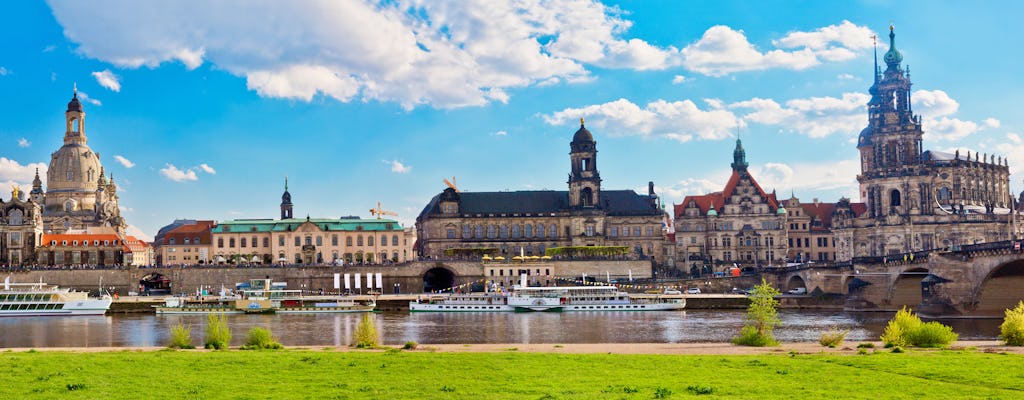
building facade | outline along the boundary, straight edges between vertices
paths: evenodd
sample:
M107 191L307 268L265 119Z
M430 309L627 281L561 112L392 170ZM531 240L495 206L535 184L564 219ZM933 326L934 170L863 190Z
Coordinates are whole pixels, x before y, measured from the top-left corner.
M334 219L326 218L292 218L293 205L286 184L281 205L281 219L255 219L222 221L210 229L211 242L210 247L211 262L222 264L300 264L305 265L328 264L342 265L404 262L414 259L415 231L411 229L404 228L397 221L388 219L363 219L353 216Z
M64 267L115 267L152 265L152 250L146 243L132 236L126 236L116 233L112 228L93 228L83 232L56 234L42 234L42 242L36 250L36 256L40 265Z
M882 256L976 243L1008 240L1020 233L1012 214L1013 200L1009 190L1009 169L1007 161L1002 157L957 152L953 154L923 150L923 129L920 116L914 115L912 108L910 72L902 67L903 55L896 49L894 32L890 26L890 46L883 58L887 68L883 73L875 60L874 83L870 89L871 99L868 104L868 126L860 133L857 146L860 153L861 172L857 177L865 207L863 214L847 208L848 200L838 202L833 222L838 257Z
M25 193L15 187L10 200L5 202L0 198L0 265L9 265L13 266L30 265L36 262L35 249L42 242L43 224L41 206L37 203L30 199L26 199Z
M216 222L209 220L188 220L176 225L179 221L175 221L172 228L168 230L162 230L154 240L154 248L157 265L203 265L211 263L212 245L211 231Z
M112 176L105 177L99 154L88 146L86 132L85 113L75 91L73 97L68 104L65 114L65 130L62 147L52 154L48 169L45 192L37 170L30 195L30 199L41 206L45 233L61 233L93 227L110 227L123 237L127 224L121 216L118 200L117 189Z
M632 190L604 190L598 168L596 142L581 120L581 125L570 144L570 166L566 191L461 192L453 185L432 198L416 219L418 252L421 257L444 258L454 250L479 250L491 256L513 257L518 255L543 256L547 248L571 246L626 246L636 255L652 257L659 264L666 262L663 248L667 242L663 230L663 211L650 183L647 195L641 195Z
M686 196L681 204L674 205L677 260L677 268L690 272L703 272L706 265L718 271L724 266L780 266L786 262L790 227L787 223L787 209L780 204L775 193L765 192L750 173L741 141L737 139L733 155L732 173L723 190L709 194Z

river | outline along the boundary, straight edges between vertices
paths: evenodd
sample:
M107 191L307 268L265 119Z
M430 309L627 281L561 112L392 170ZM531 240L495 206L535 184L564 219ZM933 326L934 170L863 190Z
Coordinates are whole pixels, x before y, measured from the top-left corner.
M387 312L374 315L385 345L397 345L411 340L421 344L538 343L649 343L726 342L739 331L744 314L743 310L687 310L675 312L463 313L415 313ZM179 323L191 326L194 343L201 345L206 316L202 315L119 315L87 317L0 317L0 348L164 346L168 340L170 328ZM280 315L226 315L234 336L232 345L240 345L249 329L257 326L270 329L284 346L345 346L350 344L361 314L284 314ZM782 325L776 329L776 338L785 342L816 341L821 333L834 327L848 331L847 341L877 340L893 313L863 313L780 310ZM939 320L953 327L962 340L996 340L1001 319L960 318Z

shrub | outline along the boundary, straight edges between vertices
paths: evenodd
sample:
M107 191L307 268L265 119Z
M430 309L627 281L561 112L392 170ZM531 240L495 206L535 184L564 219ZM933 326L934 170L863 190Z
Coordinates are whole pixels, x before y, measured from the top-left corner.
M908 346L927 347L944 347L958 339L958 335L952 331L952 328L935 321L927 323L922 322L919 317L904 306L897 313L889 322L881 337L887 348L893 348L895 352L903 352L894 349Z
M958 339L958 335L954 333L951 327L942 324L936 321L921 324L917 329L910 334L910 342L913 346L922 347L945 347Z
M868 342L863 342L865 343L859 343L856 347L860 349L863 348L865 349L870 348L872 349L876 346L872 343Z
M1005 310L1005 317L1003 322L1000 326L1000 337L1005 341L1007 345L1014 346L1024 346L1024 301L1020 301L1015 308Z
M210 313L207 319L208 322L206 327L204 347L208 349L223 350L229 347L232 335L230 329L227 324L226 317L220 313Z
M414 350L418 347L418 343L414 341L408 341L404 344L403 349L410 350Z
M375 321L371 313L364 313L362 318L355 331L352 346L359 348L373 348L379 346L379 335L375 325Z
M778 344L773 335L774 328L780 324L776 309L779 303L775 298L781 293L762 279L762 284L755 286L750 296L750 304L744 317L746 324L741 328L740 335L733 339L733 344L749 346L773 346Z
M823 346L833 348L842 344L848 332L844 330L842 331L835 327L832 327L829 331L823 332L819 338L819 343Z
M244 350L282 349L283 347L273 336L270 330L259 327L253 327L248 331L245 344L241 347Z
M196 347L192 344L191 331L191 327L182 325L180 322L172 327L170 333L170 340L168 346L169 348L186 349L193 349Z

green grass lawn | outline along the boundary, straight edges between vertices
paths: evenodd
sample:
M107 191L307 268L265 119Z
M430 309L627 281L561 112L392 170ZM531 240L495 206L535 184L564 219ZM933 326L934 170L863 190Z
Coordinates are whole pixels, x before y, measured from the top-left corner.
M534 399L683 399L687 398L804 399L840 398L861 399L921 398L938 399L1024 399L1024 356L964 351L909 351L900 355L881 351L867 355L751 355L737 356L645 355L502 353L364 352L292 350L259 352L234 350L224 352L172 351L76 353L56 352L0 352L0 399Z

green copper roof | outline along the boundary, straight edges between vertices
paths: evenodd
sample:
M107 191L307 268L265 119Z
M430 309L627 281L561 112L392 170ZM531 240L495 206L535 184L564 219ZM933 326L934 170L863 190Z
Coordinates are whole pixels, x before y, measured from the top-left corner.
M895 39L894 28L891 24L889 38L890 36L890 48L885 54L883 59L889 68L893 68L897 67L902 62L903 58L902 54L896 49L895 44Z
M261 219L249 219L222 221L212 229L213 233L267 232L281 232L294 231L300 226L308 222L314 224L322 231L398 231L404 229L396 220L384 219L337 219L315 218L292 218L283 220Z

